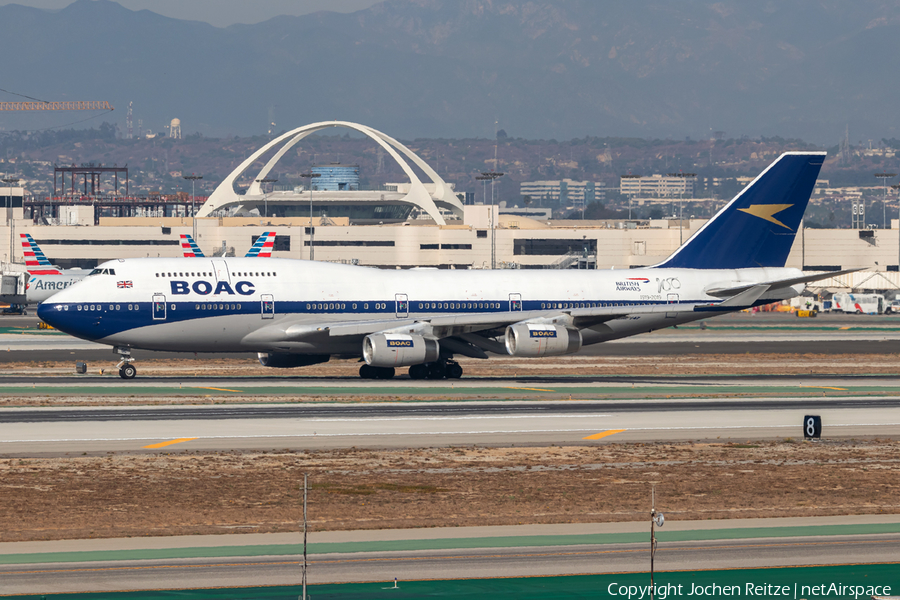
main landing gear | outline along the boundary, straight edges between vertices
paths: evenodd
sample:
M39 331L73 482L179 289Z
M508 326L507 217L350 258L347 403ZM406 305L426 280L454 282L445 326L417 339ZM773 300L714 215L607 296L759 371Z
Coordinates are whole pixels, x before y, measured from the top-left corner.
M119 370L120 377L124 379L134 379L136 376L136 367L132 364L135 359L131 355L130 348L114 347L114 352L120 355L121 359L119 363L116 365Z
M433 380L448 379L457 379L461 378L463 371L462 367L456 362L451 360L445 360L429 363L414 365L409 368L409 374L410 378L416 380L429 379Z

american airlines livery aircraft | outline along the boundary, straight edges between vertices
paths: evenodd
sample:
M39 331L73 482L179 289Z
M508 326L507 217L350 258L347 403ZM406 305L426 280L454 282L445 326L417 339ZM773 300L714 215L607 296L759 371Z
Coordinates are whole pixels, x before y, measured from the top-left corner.
M18 305L25 305L36 304L45 300L55 293L68 287L87 276L90 271L78 269L71 269L61 270L54 267L41 250L30 234L24 233L20 235L25 261L25 272L4 274L0 294L0 302Z
M266 258L270 257L274 247L274 243L276 232L264 232L255 242L244 257L259 257ZM190 234L181 234L181 245L184 257L189 258L205 258L204 254Z
M390 270L288 259L208 258L146 258L113 260L99 265L90 276L39 306L38 316L53 327L81 338L111 345L121 357L120 375L127 380L136 376L131 349L203 352L257 352L262 366L286 368L327 362L330 357L362 358L361 378L392 378L396 367L408 366L411 379L459 378L463 370L453 356L488 358L487 352L529 357L570 354L588 345L726 313L799 295L806 283L836 274L804 275L802 271L784 267L825 155L819 152L784 153L662 264L629 270L492 270Z

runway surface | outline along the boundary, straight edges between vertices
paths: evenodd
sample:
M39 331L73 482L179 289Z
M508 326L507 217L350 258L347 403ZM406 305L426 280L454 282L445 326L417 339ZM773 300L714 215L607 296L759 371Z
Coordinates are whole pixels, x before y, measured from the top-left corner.
M325 449L355 447L390 448L442 446L464 444L513 445L605 443L611 441L741 440L803 438L804 417L813 414L822 417L824 438L835 439L871 436L894 437L900 432L900 403L896 397L882 398L793 399L788 398L691 401L639 400L624 402L489 402L341 405L231 405L211 407L11 408L0 410L0 454L7 456L42 456L78 452L267 449Z

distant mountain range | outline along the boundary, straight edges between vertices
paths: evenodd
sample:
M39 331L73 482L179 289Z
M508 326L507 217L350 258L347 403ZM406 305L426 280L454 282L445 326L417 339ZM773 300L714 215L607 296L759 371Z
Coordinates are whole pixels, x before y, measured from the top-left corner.
M350 15L326 12L225 28L168 18L146 11L130 11L109 0L79 0L56 13L15 5L0 6L0 88L46 100L109 100L117 109L111 119L124 131L128 101L134 101L134 119L155 132L177 116L185 134L246 135L266 132L271 114L279 131L319 120L340 119L362 122L399 137L493 137L496 123L512 137L569 139L588 135L709 138L715 130L729 135L797 137L828 145L835 145L849 125L851 141L900 137L900 86L895 59L900 55L900 2L883 0L698 1L694 0L390 0ZM0 129L36 128L69 123L90 115L75 113L35 115L1 112ZM0 91L0 101L21 99Z

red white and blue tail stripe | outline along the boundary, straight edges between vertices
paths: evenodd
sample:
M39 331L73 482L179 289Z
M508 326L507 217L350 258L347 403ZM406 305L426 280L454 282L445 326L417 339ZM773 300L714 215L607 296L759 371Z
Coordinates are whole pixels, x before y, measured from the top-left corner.
M20 234L26 268L29 273L33 275L56 274L60 274L59 270L54 268L52 264L46 257L31 235L27 233Z
M205 257L203 253L191 235L187 234L181 234L181 245L184 257Z
M264 232L253 245L245 256L246 257L270 257L274 247L274 243L276 232Z

